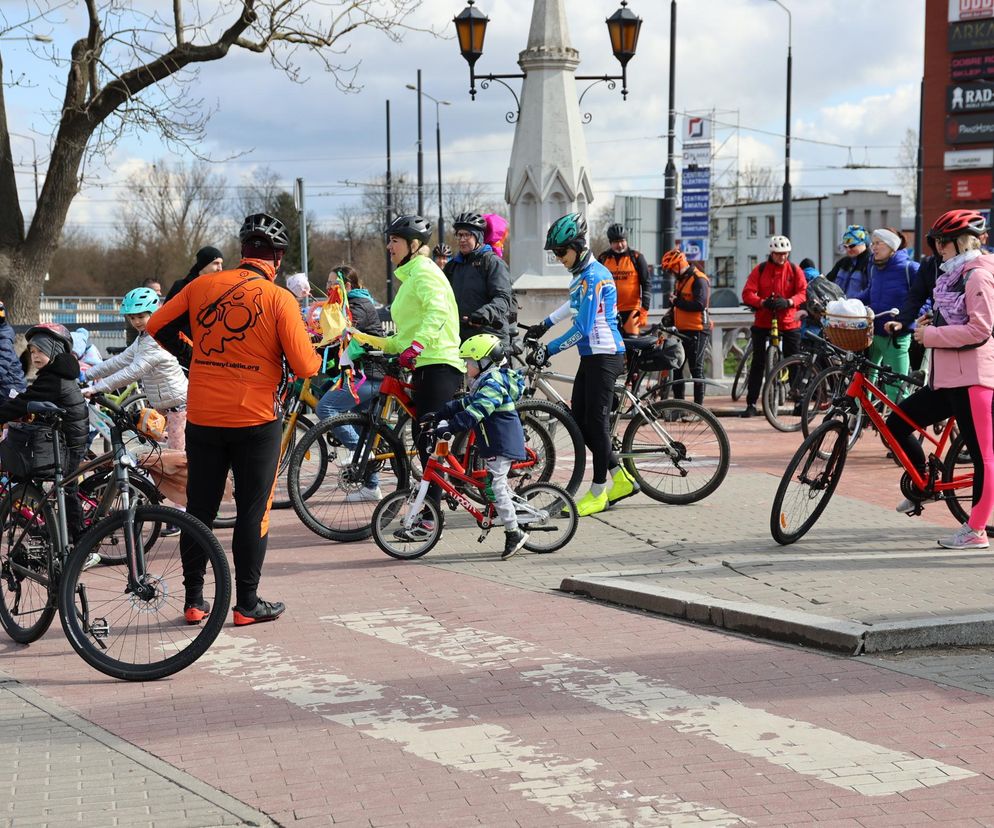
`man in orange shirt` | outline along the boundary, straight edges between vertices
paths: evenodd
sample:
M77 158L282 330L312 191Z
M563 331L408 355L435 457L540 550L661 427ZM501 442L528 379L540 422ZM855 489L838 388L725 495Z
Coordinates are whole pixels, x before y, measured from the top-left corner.
M281 443L281 392L290 373L307 378L319 372L321 362L312 345L293 294L273 283L288 241L283 223L264 213L247 216L240 229L241 261L237 268L203 275L188 284L150 318L145 329L155 338L171 323L184 318L190 323L193 354L190 369L187 408L186 447L188 463L187 510L210 527L218 511L229 471L233 474L237 516L231 544L235 570L236 603L232 611L236 626L277 619L285 609L284 603L260 600L257 592L268 539L268 521ZM201 622L212 610L203 597L204 563L184 559L185 617L190 624Z
M637 336L647 321L651 292L651 280L647 262L642 253L629 247L625 227L618 222L607 227L607 233L610 249L603 252L597 259L611 272L617 289L617 307L619 319L619 326L624 336Z

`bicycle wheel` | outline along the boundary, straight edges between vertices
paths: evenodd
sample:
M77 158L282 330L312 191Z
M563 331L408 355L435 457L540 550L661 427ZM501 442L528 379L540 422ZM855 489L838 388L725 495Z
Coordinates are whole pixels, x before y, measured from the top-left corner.
M426 498L421 509L422 525L429 522L431 528L410 539L400 536L404 529L404 524L414 500L415 492L397 491L382 499L373 512L371 524L374 541L383 552L396 559L416 559L428 553L437 543L441 536L443 524L439 509L431 500Z
M837 420L829 420L812 432L795 452L782 477L773 502L770 519L771 534L779 544L788 545L800 539L814 524L827 506L838 484L847 456L847 432L844 424Z
M753 353L751 339L742 354L735 373L731 391L731 397L733 401L739 401L744 393L746 392Z
M778 347L771 344L767 346L764 356L764 380L782 360L782 353Z
M292 507L287 488L287 472L291 455L297 443L302 437L314 424L310 419L303 415L298 414L295 419L293 432L288 435L288 441L285 449L281 455L277 471L276 483L272 505L272 509L288 509ZM317 487L313 479L308 482L305 476L301 481L302 487L302 496L309 497ZM323 444L319 443L315 447L319 453L327 454ZM310 468L314 469L320 468L323 464L315 463Z
M965 485L944 493L943 498L951 514L961 523L966 522L973 505L973 491L972 482L974 471L972 456L961 433L952 440L943 462L942 473L942 481L947 484L958 478L971 480L971 485ZM994 525L988 524L987 529L988 534L994 536Z
M154 547L141 549L142 568L137 589L130 582L129 566L87 567L91 553L111 535L121 535L121 546L129 517L127 512L116 513L86 532L69 558L60 584L59 603L62 626L73 648L90 666L112 677L132 681L154 680L176 673L196 661L216 639L225 620L231 599L231 577L222 547L207 527L186 512L163 506L143 505L134 511L135 531L148 521L177 525L183 534L158 540ZM189 625L184 618L185 597L181 546L188 561L200 561L205 568L203 597L212 608L203 625Z
M327 540L354 541L370 538L373 509L377 506L378 499L367 499L371 481L375 481L382 496L408 488L409 468L404 447L398 442L392 429L380 421L371 423L368 414L351 412L333 417L314 425L299 441L291 457L288 469L288 489L294 510L308 529ZM317 490L305 500L304 493L313 480L318 479L318 473L311 468L321 452L314 446L318 442L323 442L326 455ZM340 428L352 428L358 436L359 447L351 450L342 443ZM361 448L364 444L367 448L364 456Z
M406 448L411 477L412 481L420 481L423 473L420 456L414 448L413 427L413 419L400 407L395 425L393 429L399 443Z
M100 507L108 485L117 486L113 468L99 471L83 480L79 485L79 495L82 505L83 528L87 529L108 515L121 509L120 494L116 495L105 511L101 511ZM164 498L153 483L142 475L132 472L129 476L130 497L136 500L138 504L160 504ZM95 559L91 565L98 563L102 565L119 565L125 563L126 557L123 545L115 547L109 543L95 552L99 555L99 560ZM162 531L162 525L154 522L143 524L143 542L146 548L153 546Z
M638 482L643 493L660 502L679 505L693 503L706 497L717 488L726 476L730 460L730 446L727 434L715 416L703 407L685 400L667 400L642 407L643 413L635 415L623 434L621 458L627 470Z
M572 495L577 491L584 476L586 459L586 451L580 429L570 412L565 406L545 400L533 399L522 399L515 405L523 424L530 421L543 428L551 437L555 450L553 458L545 457L541 460L547 471L542 471L542 480L560 485Z
M56 613L55 594L50 563L53 550L47 527L55 525L55 516L51 505L36 488L27 484L17 484L0 500L0 615L0 624L13 641L24 644L37 640L47 631Z
M801 407L801 431L807 437L819 426L830 419L840 417L840 412L835 408L834 400L841 395L851 378L847 369L839 367L830 367L819 372L810 382L805 392ZM847 411L845 415L849 433L847 448L852 450L861 435L864 423L864 412L861 405L857 405L854 410Z
M530 535L523 548L538 553L549 553L557 551L570 542L576 533L579 521L574 500L561 486L543 482L531 484L521 488L514 496L516 503L524 504L516 509L519 527Z
M783 432L792 432L801 429L802 403L805 391L813 376L814 359L811 354L795 354L780 361L767 375L764 380L762 396L762 403L764 414L768 422L776 429Z

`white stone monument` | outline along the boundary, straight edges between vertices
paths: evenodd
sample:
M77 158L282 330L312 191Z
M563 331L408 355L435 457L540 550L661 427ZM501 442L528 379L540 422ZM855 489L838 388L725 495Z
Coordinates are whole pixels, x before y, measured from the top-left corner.
M527 48L520 53L518 63L525 75L521 93L521 104L506 183L505 198L510 207L510 225L513 241L510 266L515 289L522 299L521 321L536 322L565 300L571 274L549 253L543 250L547 228L557 218L574 210L586 214L593 197L574 75L579 62L579 52L570 45L564 0L534 0Z

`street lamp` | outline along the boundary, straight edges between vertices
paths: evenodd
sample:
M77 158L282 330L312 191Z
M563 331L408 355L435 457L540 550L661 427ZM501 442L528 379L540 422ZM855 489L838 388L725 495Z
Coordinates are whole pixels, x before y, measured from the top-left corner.
M475 64L482 55L487 25L490 19L474 6L475 0L467 0L468 6L453 19L456 28L461 54L470 66L470 96L475 99L477 79L481 81L481 88L486 89L491 81L497 81L509 89L518 103L517 95L504 81L508 79L521 79L525 77L524 73L476 75ZM621 0L621 7L606 20L613 53L621 65L622 72L621 76L599 75L588 76L576 75L576 80L590 80L596 82L605 82L613 89L617 80L621 80L623 98L627 100L627 64L635 56L642 20L627 8L628 0ZM517 116L506 119L513 123Z
M444 100L440 100L421 90L417 87L411 84L407 84L406 88L417 92L435 103L436 107L436 139L437 161L438 207L439 218L438 225L438 236L439 244L444 243L444 223L442 197L442 177L441 154L440 127L440 105L451 105L449 101Z
M782 234L789 237L791 229L791 200L790 167L791 115L792 46L792 18L790 10L779 0L771 0L783 9L788 14L788 43L786 79L786 117L785 140L785 171L783 189L782 222Z

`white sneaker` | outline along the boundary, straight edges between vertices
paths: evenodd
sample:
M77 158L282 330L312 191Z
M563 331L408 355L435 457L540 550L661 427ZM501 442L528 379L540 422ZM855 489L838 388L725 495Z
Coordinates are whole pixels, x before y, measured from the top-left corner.
M345 503L368 502L377 502L381 500L383 496L380 487L371 488L365 487L360 490L348 493L345 498Z
M989 548L989 541L985 530L974 530L965 522L956 533L946 538L942 538L937 541L940 546L947 549L984 549Z
M895 507L895 511L906 514L913 513L916 508L916 504L909 499L905 498Z

